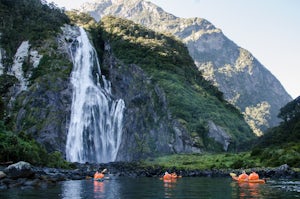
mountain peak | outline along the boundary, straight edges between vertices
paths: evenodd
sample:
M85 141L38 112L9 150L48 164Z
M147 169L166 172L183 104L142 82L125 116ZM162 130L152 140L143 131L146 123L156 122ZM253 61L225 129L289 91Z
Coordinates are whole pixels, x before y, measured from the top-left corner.
M140 0L93 0L95 1L84 3L81 7L80 11L90 13L93 18L98 22L103 16L108 15L113 15L117 17L124 17L130 19L132 16L142 18L149 17L155 19L160 19L166 21L166 19L171 20L178 18L173 15L165 12L163 9L148 1Z
M218 33L223 32L219 29L218 29L211 23L207 20L203 18L196 17L192 18L181 18L177 17L172 14L165 11L161 8L151 2L143 0L132 0L128 1L120 0L94 0L94 3L86 3L82 6L81 11L89 13L95 20L99 21L103 16L110 15L131 20L135 22L143 25L153 30L160 32L169 32L185 40L194 40L206 33L212 33L216 32ZM189 36L193 35L193 37Z

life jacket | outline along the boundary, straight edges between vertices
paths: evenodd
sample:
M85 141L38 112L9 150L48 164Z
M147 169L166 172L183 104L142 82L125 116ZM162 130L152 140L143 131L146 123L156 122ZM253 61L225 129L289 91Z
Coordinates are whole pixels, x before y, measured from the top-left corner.
M257 173L253 172L249 175L249 180L258 180L259 179L259 175Z
M245 173L243 173L239 175L238 180L241 181L239 180L244 180L248 179L248 175Z
M163 178L165 180L171 180L172 179L172 175L168 173L164 175Z
M104 178L104 174L102 173L96 172L94 175L95 180L96 179L99 179Z

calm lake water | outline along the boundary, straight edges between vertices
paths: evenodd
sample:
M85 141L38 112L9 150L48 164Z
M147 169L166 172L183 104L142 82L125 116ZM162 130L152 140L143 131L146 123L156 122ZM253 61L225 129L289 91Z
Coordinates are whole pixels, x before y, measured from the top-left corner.
M188 199L208 199L245 198L249 199L253 198L266 199L279 199L300 198L300 180L271 180L265 184L249 184L247 183L241 184L234 182L229 178L207 178L201 177L183 178L179 179L175 182L166 183L156 178L135 178L117 177L103 182L99 182L90 180L70 181L64 181L55 186L42 189L11 189L3 191L0 191L0 198L3 199L57 199L99 199L103 198L112 199L161 199L165 198Z

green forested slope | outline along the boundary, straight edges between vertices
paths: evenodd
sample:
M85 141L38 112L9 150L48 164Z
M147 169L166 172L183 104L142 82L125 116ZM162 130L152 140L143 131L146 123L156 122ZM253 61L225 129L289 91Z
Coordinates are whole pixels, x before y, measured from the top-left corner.
M172 36L154 32L141 26L136 24L131 21L113 17L106 17L101 20L100 25L101 36L105 40L109 41L114 52L117 57L127 64L136 64L143 68L153 80L159 84L166 92L167 98L173 117L178 119L188 130L193 137L197 138L198 146L208 149L216 149L216 147L207 136L208 131L207 124L209 120L213 121L218 125L222 126L232 137L233 142L238 145L241 142L253 138L253 134L238 110L224 100L221 92L209 82L204 79L196 68L184 44Z
M64 13L64 11L58 8L52 3L48 4L44 1L36 0L0 0L0 13L1 21L0 25L1 39L1 47L5 49L8 55L7 57L12 57L20 43L25 40L29 40L33 42L36 46L41 45L45 39L50 37L56 35L62 25L69 22L68 17Z
M280 110L279 117L284 120L279 126L269 129L259 140L252 152L252 155L259 157L264 164L271 166L277 166L283 164L287 164L291 166L298 167L300 166L300 97L296 98L296 99L289 103Z

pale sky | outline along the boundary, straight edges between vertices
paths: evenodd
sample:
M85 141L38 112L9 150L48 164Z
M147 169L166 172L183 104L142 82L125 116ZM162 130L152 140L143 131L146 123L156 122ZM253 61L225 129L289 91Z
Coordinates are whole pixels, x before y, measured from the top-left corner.
M290 95L294 98L300 96L300 0L149 0L175 16L187 18L192 17L198 17L206 19L218 28L220 28L227 37L241 47L251 52L258 60L263 65L279 80ZM48 0L48 2L55 2L59 7L73 8L77 8L84 2L90 1L88 0Z

